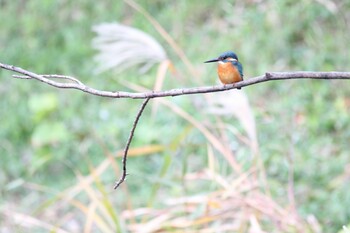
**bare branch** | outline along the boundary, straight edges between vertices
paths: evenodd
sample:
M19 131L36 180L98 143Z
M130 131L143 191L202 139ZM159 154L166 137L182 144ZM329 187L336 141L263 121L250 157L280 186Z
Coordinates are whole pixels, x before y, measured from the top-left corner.
M131 130L130 133L126 146L124 150L123 159L122 161L123 165L123 170L121 178L117 181L114 187L114 189L116 189L118 188L120 184L124 182L127 175L126 166L128 150L134 135L134 132L137 126L139 120L150 98L146 98L148 99L145 99L140 108L137 114Z
M125 98L142 99L163 97L184 95L206 93L224 91L232 89L239 88L263 82L274 80L299 79L323 79L327 80L336 79L350 79L350 72L310 72L306 71L290 72L269 72L263 75L248 79L238 83L234 84L210 86L203 87L185 88L173 89L165 91L156 91L141 93L124 92L120 91L115 92L98 90L87 86L75 78L70 77L76 83L62 83L51 80L50 78L58 78L69 77L65 76L56 75L55 77L48 75L41 75L22 69L22 68L0 63L0 67L31 78L45 83L52 86L59 88L77 89L90 94L104 97L117 98Z

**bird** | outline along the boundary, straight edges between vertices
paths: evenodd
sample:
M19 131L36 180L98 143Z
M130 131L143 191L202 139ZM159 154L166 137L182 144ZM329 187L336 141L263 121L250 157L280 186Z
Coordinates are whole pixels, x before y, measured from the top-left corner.
M243 67L241 63L239 62L238 57L235 52L231 51L229 51L222 53L219 57L203 62L205 63L218 62L217 69L218 76L222 84L231 84L243 81Z

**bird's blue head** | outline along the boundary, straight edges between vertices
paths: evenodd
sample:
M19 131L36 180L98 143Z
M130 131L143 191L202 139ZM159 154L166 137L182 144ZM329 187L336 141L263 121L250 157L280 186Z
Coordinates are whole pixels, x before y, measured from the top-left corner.
M223 53L217 58L206 61L205 62L205 63L216 62L220 61L223 62L227 62L238 61L238 57L235 53L231 51L228 51Z

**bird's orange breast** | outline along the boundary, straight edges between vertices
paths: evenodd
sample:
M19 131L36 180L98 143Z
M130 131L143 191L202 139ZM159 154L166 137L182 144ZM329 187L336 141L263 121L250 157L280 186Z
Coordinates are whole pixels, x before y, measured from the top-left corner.
M239 72L237 68L229 62L225 62L227 63L218 63L218 74L220 81L224 84L230 84L242 81L242 77L241 77Z

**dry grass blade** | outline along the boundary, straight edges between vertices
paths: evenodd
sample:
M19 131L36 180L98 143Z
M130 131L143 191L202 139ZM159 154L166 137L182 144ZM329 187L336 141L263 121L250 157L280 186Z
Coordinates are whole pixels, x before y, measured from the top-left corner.
M97 34L92 43L93 48L98 50L99 54L94 57L98 65L95 72L102 72L110 69L114 69L119 72L120 72L132 66L141 65L140 72L145 72L155 64L167 60L167 56L161 45L152 37L144 32L137 29L116 23L106 23L93 26L93 31L97 33Z
M96 210L96 206L97 207L95 203L91 203L88 208L88 212L86 218L86 222L84 228L84 233L88 233L92 232L92 228L94 221L94 217L96 213L95 214Z
M261 226L258 221L256 217L257 216L251 215L250 214L249 221L250 219L250 224L251 226L249 232L260 233L267 233L261 229Z
M163 214L161 215L156 217L149 221L145 223L139 224L135 224L131 226L130 226L129 230L132 230L133 232L142 233L148 233L157 232L160 230L162 230L163 223L167 222L171 217L172 216L167 214Z
M95 212L93 212L93 219L95 224L101 231L102 232L107 233L111 233L115 232L114 230L109 227L106 223L103 218L102 218ZM89 208L84 204L76 200L66 200L69 204L73 206L77 209L78 209L87 216L89 215Z
M158 145L154 144L155 145L146 145L141 147L137 147L131 148L129 150L128 156L131 157L136 157L141 156L150 155L164 151L166 148L166 147L162 145ZM118 158L119 157L122 157L123 153L121 151L117 153Z
M38 228L40 228L49 232L65 233L69 232L65 230L56 226L50 224L35 217L20 213L12 211L7 209L8 210L1 210L2 215L6 218L10 219L16 224L20 225L29 229L31 229L31 230L27 232L33 232L38 230Z
M86 183L81 175L77 174L77 178L82 182L80 182L85 192L84 192L89 198L89 203L95 205L97 209L101 214L100 218L103 219L104 223L108 228L113 229L113 221L112 216L105 207L101 197L98 195L97 190L92 187L93 186ZM94 218L93 219L98 215L97 211L91 212L89 208L87 208L88 210L86 214L88 216L89 214L93 214Z
M163 86L163 85L166 75L168 69L171 64L172 63L168 60L164 60L166 61L161 62L158 68L157 73L157 74L153 90L156 91L161 91ZM159 104L159 101L156 99L153 101L151 114L153 118L156 115Z
M215 172L216 167L215 169L215 167L216 163L213 149L210 145L211 144L207 144L207 151L208 165L209 171L214 172Z

